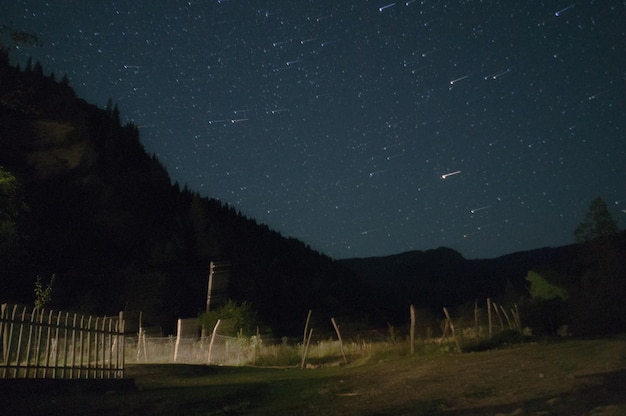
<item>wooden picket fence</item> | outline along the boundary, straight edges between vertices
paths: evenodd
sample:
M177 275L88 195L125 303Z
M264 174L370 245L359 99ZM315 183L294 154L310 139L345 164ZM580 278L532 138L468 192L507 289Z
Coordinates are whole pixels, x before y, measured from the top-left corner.
M123 378L124 368L124 326L123 311L117 317L97 317L31 307L22 305L2 304L0 316L0 378L45 378L68 379L114 379Z

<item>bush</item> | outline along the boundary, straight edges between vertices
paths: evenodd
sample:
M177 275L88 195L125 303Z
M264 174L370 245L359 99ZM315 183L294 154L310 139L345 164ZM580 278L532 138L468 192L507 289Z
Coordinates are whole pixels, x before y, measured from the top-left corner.
M270 332L259 319L256 310L254 310L251 304L245 301L240 304L230 299L226 304L217 310L204 313L199 316L200 324L208 333L211 333L219 318L220 324L218 331L221 335L237 337L249 337L254 335L259 331L265 333Z

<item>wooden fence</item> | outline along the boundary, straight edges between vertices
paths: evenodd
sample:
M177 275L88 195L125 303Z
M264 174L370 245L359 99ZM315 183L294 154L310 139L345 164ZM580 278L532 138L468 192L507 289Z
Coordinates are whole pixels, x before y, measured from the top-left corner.
M123 378L124 366L124 321L122 312L116 317L97 317L30 307L21 305L2 304L0 316L0 378L47 378L70 379L112 379Z

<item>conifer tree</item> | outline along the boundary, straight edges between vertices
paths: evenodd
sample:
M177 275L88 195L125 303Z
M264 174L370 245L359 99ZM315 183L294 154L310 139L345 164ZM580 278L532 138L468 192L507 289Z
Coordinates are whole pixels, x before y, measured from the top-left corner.
M599 237L606 237L614 234L618 232L617 222L613 219L603 198L597 197L591 203L584 219L575 230L574 233L576 241L580 243L590 241Z

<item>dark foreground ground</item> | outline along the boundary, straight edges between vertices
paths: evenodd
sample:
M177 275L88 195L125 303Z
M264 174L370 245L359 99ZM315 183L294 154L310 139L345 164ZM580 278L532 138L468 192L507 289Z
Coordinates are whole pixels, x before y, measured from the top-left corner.
M235 368L180 365L128 365L126 375L134 380L134 385L108 385L101 388L83 388L76 386L48 389L25 389L14 380L15 384L4 382L0 385L0 413L8 415L314 415L543 415L591 415L595 416L626 415L626 338L606 340L571 340L554 343L529 343L504 349L462 354L437 352L409 357L392 352L376 354L369 358L345 366L301 370L297 368L284 369L239 367Z

